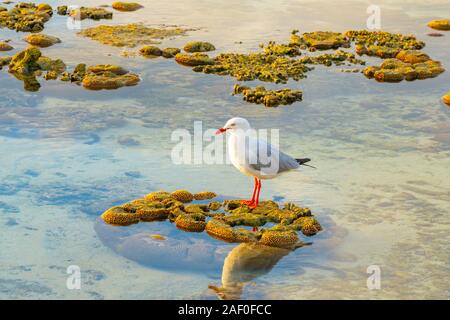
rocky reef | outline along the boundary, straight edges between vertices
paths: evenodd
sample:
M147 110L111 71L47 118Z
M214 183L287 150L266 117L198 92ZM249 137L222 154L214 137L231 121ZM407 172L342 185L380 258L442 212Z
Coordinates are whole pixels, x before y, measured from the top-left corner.
M135 11L143 7L141 4L133 2L113 2L112 4L112 8L119 11L124 11L128 12L131 11Z
M162 56L166 58L174 58L177 54L181 52L182 51L178 48L166 48L162 50Z
M191 54L183 53L179 53L175 55L175 61L179 63L186 66L197 66L212 65L215 63L213 59L208 56L207 54L201 53L195 53ZM198 69L198 71L203 71L203 69Z
M72 82L83 85L87 89L93 90L110 89L117 89L126 86L133 86L139 83L140 79L138 75L131 73L119 66L111 65L99 65L87 67L85 64L78 64L72 73L66 71L66 64L60 59L53 59L43 56L39 48L31 46L11 57L5 57L0 59L0 67L8 65L10 73L19 80L24 82L24 88L28 91L37 91L41 87L36 77L41 77L46 80L53 80L60 79L61 81Z
M323 50L336 49L340 47L346 47L346 48L350 47L350 40L344 35L340 33L335 32L323 31L314 31L316 32L304 33L303 36L303 42L308 46L306 47L319 50Z
M397 58L387 59L382 62L380 66L372 66L368 67L363 70L364 75L368 78L373 78L380 82L399 82L403 80L412 81L418 79L434 78L446 70L441 66L440 62L429 59L423 61L420 59L427 57L421 53L417 54L407 54L403 56L399 54ZM416 60L421 62L413 63L409 63L404 61L416 61Z
M70 10L66 10L65 14L66 14L75 19L80 20L90 19L93 20L112 19L113 15L113 13L103 8L89 7L82 7ZM61 8L62 9L57 11L61 12L58 14L61 14L65 11Z
M158 44L163 39L170 37L185 35L187 31L193 30L192 29L174 28L155 28L147 27L142 24L130 24L126 25L101 25L85 29L77 33L82 36L87 37L105 44L120 47L134 47L138 45L145 45Z
M44 25L51 17L53 13L53 10L51 6L47 4L39 4L20 2L9 10L2 9L0 12L0 28L7 28L18 31L25 32L39 32L44 29Z
M14 49L9 43L2 41L0 41L0 52L3 51L3 52L6 51L10 51Z
M246 86L243 86L236 84L233 89L233 95L238 94L242 94L245 101L258 104L263 104L267 107L276 107L280 105L288 105L298 101L302 101L302 91L289 89L269 90L264 88L260 86L253 89Z
M29 44L43 48L48 47L61 42L59 38L52 36L47 35L40 33L36 34L31 34L25 37L24 40Z
M107 224L125 226L143 221L155 221L168 220L181 230L191 232L201 232L205 231L212 237L228 242L253 242L275 247L290 248L295 246L300 242L296 231L300 231L306 236L311 236L322 230L321 224L312 216L310 209L300 207L292 203L287 203L280 207L275 201L262 201L255 209L250 209L239 200L226 200L222 202L215 201L205 202L216 197L215 192L205 191L194 194L185 190L177 190L173 192L160 191L152 192L144 197L106 210L101 217ZM244 227L262 227L268 223L276 225L256 231L252 231ZM194 201L202 201L198 203L191 203Z
M442 19L438 20L433 20L429 22L428 23L427 25L431 28L438 30L442 30L446 31L450 30L450 20L448 19Z
M139 50L139 53L144 56L162 56L163 52L161 49L155 46L148 45L143 47Z
M137 85L140 81L139 76L124 69L120 67L112 65L96 65L88 68L84 77L81 82L84 88L92 90L97 90L108 89L106 90L116 89L127 86L133 86Z
M183 50L190 53L200 52L204 52L213 51L216 49L214 45L208 42L195 41L193 42L189 42L184 46Z

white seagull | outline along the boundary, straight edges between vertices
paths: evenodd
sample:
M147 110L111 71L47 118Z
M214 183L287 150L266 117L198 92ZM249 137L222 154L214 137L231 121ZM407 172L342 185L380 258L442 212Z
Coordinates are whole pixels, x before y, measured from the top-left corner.
M216 131L216 134L221 134L226 132L230 133L228 140L228 154L233 165L241 172L246 175L254 177L254 188L251 200L244 200L241 202L245 204L250 208L254 208L258 205L262 179L272 179L285 172L297 169L302 165L310 166L304 163L310 162L309 158L296 159L280 151L272 145L256 136L256 131L251 129L249 122L243 118L236 117L228 120L224 126Z

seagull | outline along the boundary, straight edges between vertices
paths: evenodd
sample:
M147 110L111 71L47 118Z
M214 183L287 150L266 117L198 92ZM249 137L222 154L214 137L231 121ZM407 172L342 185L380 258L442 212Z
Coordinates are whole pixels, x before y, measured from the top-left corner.
M242 173L249 176L253 176L254 180L254 187L251 199L240 201L252 209L258 206L261 187L261 180L277 178L281 173L297 169L302 165L316 168L306 164L311 159L307 158L302 158L296 159L282 152L264 140L257 137L256 132L245 118L235 117L228 120L223 127L217 130L215 134L220 134L229 133L228 144L228 154L233 165Z

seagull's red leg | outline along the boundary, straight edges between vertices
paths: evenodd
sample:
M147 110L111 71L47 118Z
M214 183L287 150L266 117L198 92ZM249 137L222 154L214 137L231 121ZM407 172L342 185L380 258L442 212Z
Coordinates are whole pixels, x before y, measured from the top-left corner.
M251 207L252 209L257 207L259 202L260 191L261 187L261 181L262 180L254 178L256 179L257 186L256 197L253 203L249 205L250 209Z
M258 184L257 182L257 178L255 176L254 178L254 188L251 200L242 200L241 203L246 205L251 206L254 202Z

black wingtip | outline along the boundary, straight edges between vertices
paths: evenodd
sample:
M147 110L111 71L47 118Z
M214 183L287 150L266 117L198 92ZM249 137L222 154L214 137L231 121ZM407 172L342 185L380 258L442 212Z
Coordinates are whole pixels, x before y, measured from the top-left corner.
M303 164L311 161L311 159L307 158L304 158L300 159L295 159L300 165L304 165Z
M313 168L317 169L316 168L316 167L306 164L308 162L312 160L308 158L303 158L301 159L295 159L297 162L298 163L301 165L307 166Z

